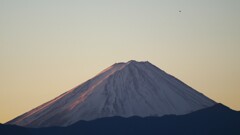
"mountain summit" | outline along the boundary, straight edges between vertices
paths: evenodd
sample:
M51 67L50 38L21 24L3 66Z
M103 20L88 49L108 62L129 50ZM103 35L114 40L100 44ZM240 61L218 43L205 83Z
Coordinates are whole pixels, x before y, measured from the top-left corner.
M107 68L91 79L72 89L66 92L52 100L8 122L7 124L14 124L22 126L31 127L67 126L72 124L80 120L93 120L99 118L118 116L126 117L137 116L143 117L152 116L161 116L171 114L180 115L185 114L215 105L217 103L185 84L184 83L148 62L130 61L126 63L117 63Z

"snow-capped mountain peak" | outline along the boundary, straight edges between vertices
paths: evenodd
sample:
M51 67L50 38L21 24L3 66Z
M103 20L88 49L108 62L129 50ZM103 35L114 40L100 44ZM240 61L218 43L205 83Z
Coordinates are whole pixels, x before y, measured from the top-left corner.
M126 63L117 63L107 68L91 79L48 102L8 122L8 124L14 124L22 126L35 127L62 126L67 126L81 120L91 120L99 118L115 116L129 117L132 116L139 116L143 117L150 116L161 116L169 114L173 114L178 115L185 114L214 105L215 102L167 73L148 62L139 62L132 60Z

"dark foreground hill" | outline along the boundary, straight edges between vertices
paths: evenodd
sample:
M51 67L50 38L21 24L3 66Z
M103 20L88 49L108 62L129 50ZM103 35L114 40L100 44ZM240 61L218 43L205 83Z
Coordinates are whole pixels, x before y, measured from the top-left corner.
M185 115L178 116L172 115L160 117L147 117L143 118L137 117L124 118L120 117L115 117L103 118L95 120L89 121L80 121L70 126L66 127L60 127L38 128L26 128L10 125L0 125L0 134L3 135L240 135L240 112L234 111L225 106L221 104L217 104L213 106L205 109L204 109Z

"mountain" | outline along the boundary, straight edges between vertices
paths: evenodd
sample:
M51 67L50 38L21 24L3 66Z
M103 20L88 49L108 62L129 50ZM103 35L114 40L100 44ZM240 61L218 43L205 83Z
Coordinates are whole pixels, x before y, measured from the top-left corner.
M67 127L60 127L38 128L39 129L31 128L26 128L8 125L0 125L0 134L13 135L51 135L55 134L60 135L161 135L212 135L240 135L240 112L232 110L225 106L221 104L214 104L216 105L203 109L184 115L169 115L161 117L146 117L144 118L135 116L127 118L119 117L114 117L102 118L90 121L80 121L74 124Z
M63 126L68 126L80 120L93 120L99 118L118 116L125 117L138 116L142 117L155 116L160 116L172 114L181 115L212 106L216 104L215 102L167 73L148 62L130 61L126 63L117 63L104 70L91 79L80 85L68 91L54 99L10 121L6 124L12 124L27 127L40 127Z

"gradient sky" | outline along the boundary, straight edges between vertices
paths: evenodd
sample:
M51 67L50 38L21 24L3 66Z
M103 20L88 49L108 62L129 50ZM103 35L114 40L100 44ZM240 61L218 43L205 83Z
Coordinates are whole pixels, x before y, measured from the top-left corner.
M140 61L148 61L176 77L207 96L236 110L240 110L240 0L2 0L1 0L0 1L0 117L0 122L3 123L59 95L77 85L89 79L107 67L117 62L125 62L133 59Z

